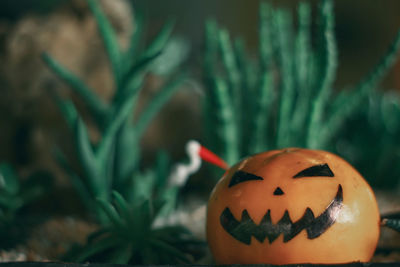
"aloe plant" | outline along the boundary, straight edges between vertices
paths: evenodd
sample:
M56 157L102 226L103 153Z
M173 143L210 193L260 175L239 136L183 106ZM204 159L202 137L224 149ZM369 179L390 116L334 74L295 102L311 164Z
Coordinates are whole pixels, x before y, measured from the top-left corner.
M160 154L155 167L146 171L135 175L134 186L135 190L131 196L131 200L127 201L123 196L116 191L113 192L113 200L97 199L97 204L107 217L108 222L102 225L100 229L88 236L86 244L82 245L76 245L64 256L64 260L76 262L97 262L131 264L168 264L191 263L194 259L194 255L201 253L204 247L204 242L198 241L185 227L178 225L154 224L156 219L164 216L174 208L179 187L168 185L169 169L168 159L165 154Z
M157 227L153 227L153 222L163 207L163 203L156 201L147 200L143 202L133 203L129 203L118 193L114 190L114 202L110 202L103 200L99 200L99 204L108 217L110 224L102 227L88 237L87 242L84 246L76 246L67 254L65 260L77 262L98 262L128 264L168 264L191 263L194 259L192 255L194 251L199 251L199 247L204 246L203 242L197 241L185 227L177 225L166 225ZM140 231L135 231L135 229L140 229Z
M107 222L107 217L102 210L95 204L97 199L109 201L112 190L118 191L129 203L132 198L136 176L139 172L140 152L139 143L151 121L165 104L178 89L184 78L184 73L169 80L133 123L132 114L140 91L143 87L145 77L154 61L162 54L171 34L173 27L173 21L167 22L156 37L146 47L142 48L144 26L143 19L138 13L135 17L135 31L131 36L130 44L127 50L122 50L117 41L115 32L99 5L98 1L92 0L86 0L94 16L108 56L114 80L114 94L109 104L95 94L93 89L77 76L63 66L47 53L43 54L43 59L50 69L76 93L80 96L87 105L89 112L101 134L101 140L95 144L90 139L87 126L72 101L56 97L56 101L73 134L75 144L75 148L82 170L79 174L70 165L68 160L59 149L56 153L58 160L68 173L90 212L94 210L100 222Z
M133 123L132 116L133 110L146 75L154 62L160 59L172 31L173 23L169 21L160 32L146 48L140 49L144 28L142 18L138 14L135 24L136 31L132 36L128 50L122 51L118 44L112 27L95 0L87 0L90 8L94 15L109 58L115 86L115 92L111 102L107 103L94 94L92 89L48 54L44 54L43 58L47 65L84 100L101 134L101 140L95 144L91 141L86 124L72 102L56 96L57 103L73 134L77 156L83 171L79 176L71 167L67 158L58 148L56 152L57 159L68 173L90 212L95 214L100 224L100 230L88 237L87 244L71 249L64 258L69 261L88 261L116 263L188 263L191 258L187 250L187 245L198 243L184 227L176 225L154 227L153 222L156 217L165 216L176 207L179 187L167 184L170 172L168 157L161 153L155 167L146 171L140 170L140 141L150 123L163 106L179 88L184 78L184 74L172 79L165 85ZM113 194L115 203L110 199Z
M378 63L359 83L347 90L333 88L338 64L337 47L334 34L334 13L332 0L323 0L319 6L315 46L312 41L311 9L309 4L301 3L298 8L297 21L297 29L293 25L293 19L288 10L275 8L265 2L260 6L259 48L257 57L251 57L246 50L244 41L240 38L236 38L232 41L228 31L219 27L215 21L208 21L205 34L206 42L204 66L204 82L207 89L204 103L207 144L231 165L244 156L261 151L292 146L332 150L335 146L336 138L343 129L348 119L359 113L368 100L369 93L374 90L395 61L400 45L400 30L387 52Z

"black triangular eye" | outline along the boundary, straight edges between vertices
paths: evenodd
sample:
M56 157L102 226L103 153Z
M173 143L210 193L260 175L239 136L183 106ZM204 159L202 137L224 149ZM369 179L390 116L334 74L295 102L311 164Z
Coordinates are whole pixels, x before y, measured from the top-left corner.
M254 180L263 180L263 178L250 173L249 173L242 171L238 171L236 172L235 172L228 186L229 187L231 187L242 182L244 182Z
M324 177L334 177L334 174L327 164L319 164L321 165L316 165L305 169L296 174L293 178L312 177L317 177L315 176Z

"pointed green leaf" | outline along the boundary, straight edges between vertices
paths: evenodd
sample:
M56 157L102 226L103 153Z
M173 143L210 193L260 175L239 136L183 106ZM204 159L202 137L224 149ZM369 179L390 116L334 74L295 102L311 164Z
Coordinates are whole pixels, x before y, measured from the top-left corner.
M334 35L334 25L333 2L330 0L324 0L321 7L322 27L322 40L320 56L319 57L321 61L319 67L322 72L318 75L320 78L317 84L317 95L312 104L312 108L310 116L310 122L308 127L307 140L307 147L312 148L321 148L319 146L320 132L314 129L320 129L323 117L327 104L329 104L331 94L334 80L336 75L337 63L337 52L336 43Z
M155 59L161 54L161 51L156 51L155 53L146 55L139 59L139 61L130 68L127 72L123 79L122 83L121 88L126 88L135 78L136 80L138 76L142 77L141 72L145 71L154 60Z
M89 188L94 197L104 197L107 191L106 185L104 179L104 174L101 169L103 166L98 163L94 154L90 140L87 131L86 127L83 122L79 117L75 125L75 132L74 132L77 150L79 159L85 172L85 174Z
M221 78L216 77L212 88L209 88L209 97L208 99L210 107L209 113L213 118L214 122L218 127L213 126L216 132L213 132L213 139L218 139L219 147L214 148L213 150L230 164L235 163L239 158L239 144L236 123L234 115L232 101L226 81Z
M153 191L155 180L154 170L150 169L145 171L141 173L135 173L132 178L133 186L132 195L127 197L132 197L132 201L129 201L129 203L137 203L141 201L147 200L151 198Z
M166 187L168 180L168 179L170 172L170 160L168 154L164 151L162 151L157 154L157 156L155 169L156 175L156 186L158 190L159 190Z
M229 34L227 30L219 30L219 45L221 53L222 60L227 76L229 91L232 101L233 108L232 110L234 113L235 126L236 128L240 127L240 122L244 119L241 117L245 115L238 111L242 110L242 100L241 81L242 78L237 65L237 59L232 46ZM241 146L242 135L242 131L238 130L236 131L238 144L239 150Z
M54 73L73 90L81 96L90 109L97 122L99 123L103 122L105 117L107 113L107 106L98 96L94 94L94 90L89 87L79 78L68 70L62 66L54 59L45 52L42 56L43 60Z
M172 96L180 89L180 86L185 79L186 75L181 75L181 76L173 80L164 87L160 91L153 99L148 105L142 113L139 118L135 125L137 137L140 138L145 132L147 128L155 116Z
M106 200L98 198L97 201L101 208L106 214L110 220L113 225L113 227L118 227L118 228L123 226L123 221L121 217L116 210L112 204Z
M171 20L165 24L163 28L148 47L142 54L138 60L138 61L131 65L127 70L123 78L120 88L125 91L133 81L138 80L138 76L142 75L141 72L145 71L148 66L161 54L164 49L167 42L173 30L174 22ZM140 80L144 77L139 77ZM141 27L141 25L138 26Z
M83 202L88 210L92 210L93 205L93 201L91 196L87 189L87 187L80 177L74 172L67 159L63 152L58 148L56 148L53 153L56 160L60 165L65 172L67 173L70 178L73 185L77 191L78 195L82 198Z
M115 205L119 214L121 214L121 217L129 223L132 219L130 214L130 210L128 204L121 194L116 191L112 191L114 192L112 193L115 201Z
M274 21L276 37L278 58L278 63L280 70L281 76L280 80L281 84L280 92L281 91L279 106L279 112L277 130L277 147L280 148L288 146L291 135L290 123L293 113L295 93L293 74L293 50L291 36L292 38L292 22L291 18L287 12L282 10L275 10L273 20Z
M116 157L114 177L115 189L121 192L125 195L131 195L130 190L129 181L132 177L133 174L138 167L139 162L140 158L140 140L137 138L135 128L130 125L130 123L125 123L120 130L116 142Z
M300 3L298 10L298 32L296 37L295 58L295 71L297 87L298 87L297 99L291 124L294 133L299 133L303 132L307 122L307 118L311 104L311 96L313 84L311 80L317 79L317 75L313 75L312 60L313 53L311 43L311 6L307 3ZM299 144L305 147L304 136Z
M149 229L151 226L157 214L159 209L153 205L153 200L151 197L147 199L139 206L138 212L139 211L138 215L140 219L140 228L143 229Z
M144 238L147 239L148 232L150 228L152 223L151 218L153 210L151 203L151 199L139 199L137 198L130 202L130 217L129 226L133 229L140 229L139 231L135 231L131 233L130 239L141 240Z
M163 190L159 193L160 195L157 200L160 204L158 205L161 210L160 211L158 215L160 217L164 217L170 214L175 210L176 210L178 198L179 191L180 187L175 186L173 187L168 187Z
M112 106L115 108L122 105L126 100L126 98L131 97L133 98L133 104L135 104L139 96L140 91L143 87L145 74L141 72L131 77L128 77L128 80L126 85L124 84L122 89L119 90L114 96L112 100Z
M140 43L143 38L143 33L145 28L144 21L144 16L142 12L136 10L133 17L134 17L134 27L135 27L134 31L131 36L128 51L127 50L125 57L130 60L129 61L128 68L131 66L133 61L139 53L139 49Z
M153 64L151 65L150 72L155 74L157 76L167 77L181 70L184 64L188 62L188 58L190 53L191 47L190 43L187 38L178 36L170 39L167 43L163 51L160 56L155 59Z
M295 75L296 73L297 82L301 92L302 93L308 89L307 85L308 75L309 68L308 65L312 51L311 42L311 9L309 4L305 3L300 3L298 10L298 32L296 38L295 55L296 59L295 63L296 67ZM329 16L329 23L325 23L327 28L323 33L326 39L325 43L327 48L335 44L329 43L333 41L331 36L325 36L332 34L333 22Z
M251 128L250 138L248 138L248 144L252 153L259 152L267 148L269 144L267 136L268 128L268 119L272 110L272 106L274 98L274 83L273 78L271 73L267 72L262 75L260 85L260 89L257 97L254 101L253 105L254 111L253 124Z
M77 121L79 116L75 106L72 101L68 100L65 100L58 97L56 97L56 102L66 121L69 128L73 130Z
M251 136L254 134L253 125L253 120L248 120L254 116L254 103L260 99L256 96L258 92L257 83L260 75L259 74L256 67L255 61L247 54L244 42L241 38L236 38L234 44L235 56L237 61L238 69L241 74L240 97L241 106L247 110L246 114L242 112L236 112L241 114L239 118L237 127L242 127L240 139L241 148L240 146L240 153L247 155L255 153L250 147L252 146L246 140L251 140Z
M270 69L273 62L273 43L272 38L273 40L272 27L273 24L272 19L272 10L271 6L267 3L264 2L260 4L260 19L259 26L260 30L259 37L259 45L260 63L262 71L264 72L269 69Z
M218 46L219 48L218 39L218 34L219 30L217 24L214 20L207 20L205 27L205 44L204 67L205 77L207 83L212 84L213 82L213 77L216 73L216 67L218 60Z
M163 27L156 37L153 40L146 50L143 53L143 57L146 58L150 56L150 55L154 55L162 51L164 51L163 50L171 35L175 24L174 20L169 20Z
M132 112L133 106L133 99L135 96L135 95L127 97L122 105L118 107L113 117L113 121L109 125L106 130L100 143L96 154L98 158L100 164L104 166L107 162L108 157L110 156L111 150L114 144L118 132L129 117Z
M121 53L118 42L117 37L109 21L103 12L99 5L99 1L95 0L87 0L90 8L96 20L98 28L108 55L115 80L116 86L118 88L121 82L122 76L122 62Z
M256 69L255 62L248 54L246 50L245 44L243 39L238 38L235 40L234 47L235 53L238 64L239 72L241 72L242 78L241 87L247 94L242 93L242 98L247 98L247 102L243 101L245 103L249 103L254 95L255 87L257 82L258 74Z
M235 109L240 110L240 104L239 100L241 99L240 90L241 75L238 70L237 64L237 60L231 42L229 34L227 30L219 30L219 44L221 52L222 60L225 69L228 77L228 81L230 89L232 93L232 97L234 101Z

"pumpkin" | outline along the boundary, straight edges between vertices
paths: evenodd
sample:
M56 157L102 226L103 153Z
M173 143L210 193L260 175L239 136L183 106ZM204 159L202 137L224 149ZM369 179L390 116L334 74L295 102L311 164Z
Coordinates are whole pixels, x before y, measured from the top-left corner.
M341 263L357 261L366 262L370 260L376 248L380 230L380 217L375 197L371 188L359 173L348 163L336 155L324 151L293 148L279 150L274 150L250 156L228 169L212 191L207 210L207 240L217 264L250 264Z

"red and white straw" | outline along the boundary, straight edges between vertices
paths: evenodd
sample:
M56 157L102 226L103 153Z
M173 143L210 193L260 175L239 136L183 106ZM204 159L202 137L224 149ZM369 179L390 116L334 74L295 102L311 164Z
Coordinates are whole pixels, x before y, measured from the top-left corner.
M186 182L188 180L189 176L195 173L200 169L202 160L203 160L219 167L225 170L228 169L228 164L212 152L206 148L200 145L200 143L194 140L190 140L186 145L186 151L189 157L190 161L186 164L180 163L175 166L174 170L171 174L169 178L169 184L172 186L183 186Z

